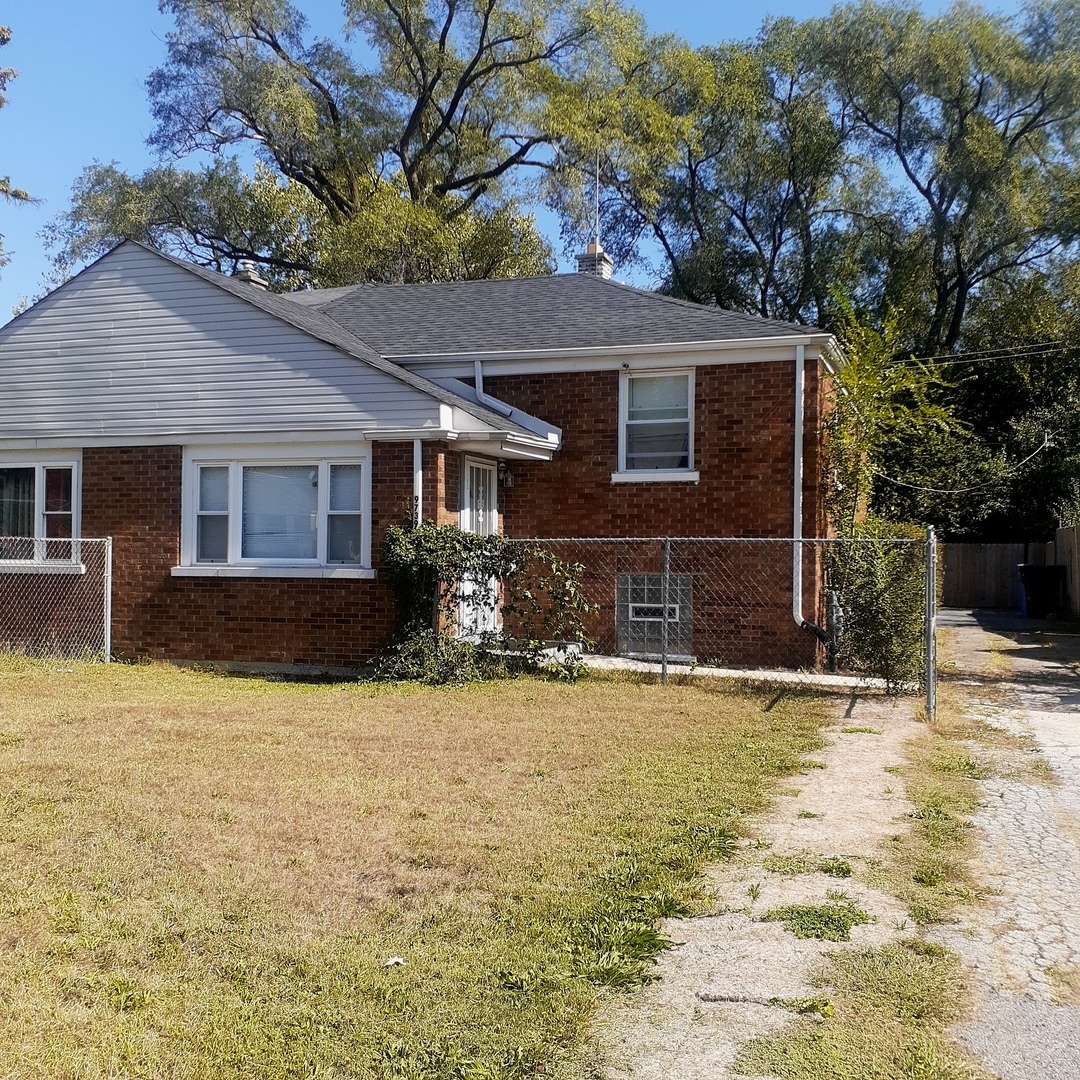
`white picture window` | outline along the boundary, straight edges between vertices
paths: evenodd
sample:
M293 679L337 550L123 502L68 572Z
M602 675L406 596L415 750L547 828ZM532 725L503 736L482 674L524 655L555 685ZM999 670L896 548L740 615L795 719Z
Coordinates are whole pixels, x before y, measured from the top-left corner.
M68 560L72 558L71 539L77 535L77 467L75 462L49 462L32 463L0 463L0 561L23 561Z
M620 389L620 473L672 473L689 472L693 467L693 371L632 373L623 376Z
M309 457L290 460L252 458L225 460L189 460L185 566L236 567L360 568L369 566L369 483L367 459L349 460Z

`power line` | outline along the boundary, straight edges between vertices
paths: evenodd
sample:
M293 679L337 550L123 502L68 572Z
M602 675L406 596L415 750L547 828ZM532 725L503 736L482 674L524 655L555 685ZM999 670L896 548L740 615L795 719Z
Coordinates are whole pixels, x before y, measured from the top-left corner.
M940 362L951 364L969 364L1001 359L1022 358L1031 358L1067 348L1067 343L1063 341L1049 341L1020 346L1011 346L988 349L963 351L958 353L943 354L926 357L911 357L894 362L898 365L923 364Z
M896 479L876 470L872 470L874 475L895 485L914 490L938 494L957 494L970 492L993 486L1004 482L1035 457L1050 446L1050 440L1049 435L1044 435L1044 441L1036 450L1027 457L1009 468L1006 475L978 484L956 489L944 489L914 484Z

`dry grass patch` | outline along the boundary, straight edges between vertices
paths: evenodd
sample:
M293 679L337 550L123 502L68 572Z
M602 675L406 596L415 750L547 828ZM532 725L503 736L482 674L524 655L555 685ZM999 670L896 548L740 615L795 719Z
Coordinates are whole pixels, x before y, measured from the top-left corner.
M1080 967L1070 964L1054 965L1047 969L1047 973L1051 981L1055 1001L1060 1005L1080 1006Z
M940 947L918 939L907 939L875 949L833 953L811 982L830 993L823 1015L803 1017L782 1034L756 1040L743 1049L735 1068L741 1073L795 1080L985 1080L987 1075L949 1041L946 1028L959 1016L965 990L957 958Z
M4 1077L398 1077L496 1078L551 1072L578 1037L602 985L631 985L649 977L657 916L695 908L695 871L726 853L745 816L765 807L772 779L795 769L820 743L821 708L813 699L790 696L766 711L764 699L703 686L658 687L629 680L591 680L575 687L529 680L441 690L369 685L306 685L216 676L166 667L72 667L0 659L0 1059Z

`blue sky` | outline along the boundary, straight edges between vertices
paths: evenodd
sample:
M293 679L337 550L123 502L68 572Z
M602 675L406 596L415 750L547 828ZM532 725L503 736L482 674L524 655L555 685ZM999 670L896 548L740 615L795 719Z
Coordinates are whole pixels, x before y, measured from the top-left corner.
M146 143L152 127L144 89L144 78L164 59L164 37L171 24L150 0L10 0L0 10L0 23L11 26L12 42L0 51L0 67L14 67L20 74L7 88L8 104L0 112L0 173L41 199L39 206L19 206L0 202L0 228L11 262L0 270L0 325L20 298L38 296L50 261L39 232L54 215L66 207L72 183L87 163L115 161L128 172L139 172L155 161ZM734 4L695 0L647 0L638 4L655 32L676 31L695 45L752 37L765 17L787 15L804 18L827 13L832 0L770 0L763 4ZM340 25L338 0L295 0L318 32L330 34ZM1011 9L1016 4L1006 0L986 6ZM944 5L934 1L923 6L934 9Z

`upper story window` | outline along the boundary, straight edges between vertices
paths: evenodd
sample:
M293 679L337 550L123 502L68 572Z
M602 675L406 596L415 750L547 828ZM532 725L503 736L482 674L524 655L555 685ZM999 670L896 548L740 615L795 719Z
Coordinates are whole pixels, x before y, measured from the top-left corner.
M699 475L693 469L693 437L694 371L627 373L622 376L620 386L619 471L612 476L613 481L646 480L697 480Z
M370 489L367 456L351 460L310 455L270 459L256 455L226 459L219 455L200 461L201 454L193 454L189 460L182 565L193 568L233 568L238 572L255 572L260 569L319 575L318 570L358 569L370 567Z
M68 560L72 558L72 545L67 542L77 535L76 510L76 463L60 461L43 463L0 463L0 561L29 561Z

